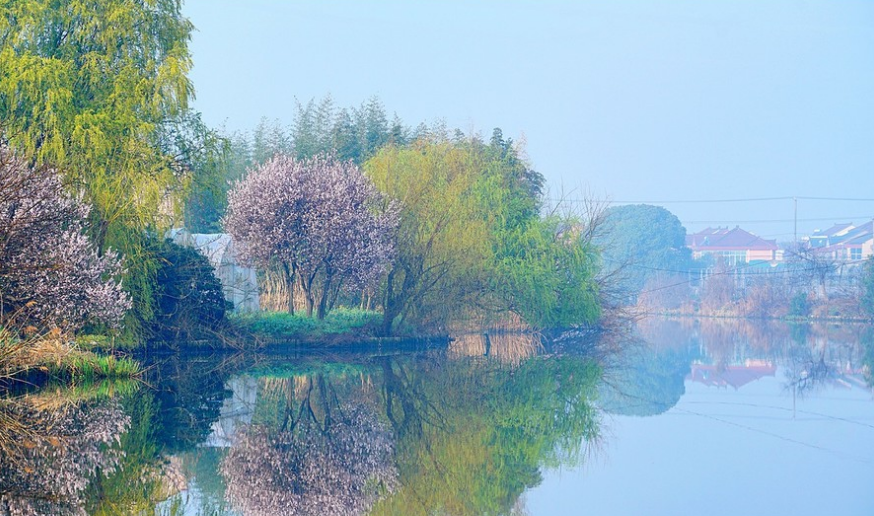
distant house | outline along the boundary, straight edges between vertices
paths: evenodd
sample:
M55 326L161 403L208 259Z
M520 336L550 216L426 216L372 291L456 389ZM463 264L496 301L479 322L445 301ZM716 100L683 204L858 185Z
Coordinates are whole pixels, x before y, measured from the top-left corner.
M251 312L259 310L259 294L256 273L255 269L243 266L239 263L234 243L229 234L193 234L184 229L171 229L166 236L178 245L195 249L207 257L222 285L225 299L232 303L236 312Z
M738 227L731 229L719 227L715 228L708 228L697 233L686 235L686 245L690 248L695 259L710 256L716 259L722 259L728 266L734 266L740 263L747 263L759 261L776 262L782 261L782 252L774 240L765 240Z
M815 230L814 232L810 237L806 238L810 247L815 249L828 247L833 239L838 239L856 227L851 223L840 223L832 226L832 227L825 230Z
M857 226L851 223L837 224L826 230L822 231L816 230L807 240L810 247L818 253L840 262L856 262L864 260L874 255L874 220Z
M747 360L741 365L712 365L697 363L692 363L690 372L685 378L709 386L722 388L731 387L736 390L747 384L765 377L772 377L776 375L776 367L771 361L755 360Z

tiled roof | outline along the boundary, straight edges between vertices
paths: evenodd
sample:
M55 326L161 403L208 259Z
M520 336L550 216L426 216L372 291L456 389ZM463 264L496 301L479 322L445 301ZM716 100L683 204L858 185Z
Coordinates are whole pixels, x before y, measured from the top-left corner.
M843 231L854 228L852 223L838 223L829 228L825 230L818 230L814 231L813 236L816 237L829 237L837 234Z
M829 238L828 245L825 249L837 249L851 247L858 247L870 240L874 239L874 221L870 221L866 223L854 228L843 235Z
M770 251L779 250L775 240L765 240L738 227L730 230L726 228L708 228L700 232L687 236L687 245L694 250L708 251L735 250L765 250Z

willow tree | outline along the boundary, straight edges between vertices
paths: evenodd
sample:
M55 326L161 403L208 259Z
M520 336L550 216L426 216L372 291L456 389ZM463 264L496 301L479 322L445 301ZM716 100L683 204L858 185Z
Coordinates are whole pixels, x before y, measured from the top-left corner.
M194 91L187 76L192 64L187 45L193 25L181 15L181 0L27 0L0 3L0 130L11 146L36 164L49 163L61 170L68 187L84 192L85 201L92 206L93 234L101 249L114 248L125 254L128 277L125 283L134 295L135 306L142 317L149 318L154 265L144 247L144 229L165 227L187 177L173 151L162 145L167 122L183 114Z
M409 148L385 147L365 164L365 172L380 190L400 203L401 209L396 249L398 254L387 275L382 302L384 313L382 333L389 334L397 319L404 319L412 315L420 322L430 317L432 323L438 324L467 303L486 283L485 270L492 256L489 229L481 196L475 195L475 187L485 167L482 156L463 147L446 142L420 142Z
M407 320L421 326L442 327L463 315L493 317L512 312L536 327L567 326L593 322L599 314L595 274L594 252L586 235L589 221L560 216L540 217L543 176L530 168L512 141L505 141L497 128L489 145L474 137L421 140L406 148L387 146L365 163L365 171L381 191L401 205L396 258L383 287L383 333L388 334L398 321Z

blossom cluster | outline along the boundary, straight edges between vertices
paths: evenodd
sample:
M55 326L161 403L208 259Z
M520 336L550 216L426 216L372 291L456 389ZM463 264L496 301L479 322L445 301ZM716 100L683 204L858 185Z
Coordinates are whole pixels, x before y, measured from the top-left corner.
M236 183L228 195L228 210L223 222L225 229L238 242L242 257L250 262L263 266L274 260L305 276L314 277L321 274L342 280L347 287L361 287L372 285L381 278L394 256L394 236L398 223L399 210L395 204L385 201L368 178L351 162L340 162L328 156L319 156L305 161L282 155L277 155Z
M76 327L90 321L117 324L132 304L120 283L121 261L119 256L110 251L101 254L85 234L90 209L86 204L66 191L57 173L53 169L31 167L22 159L16 156L4 145L0 144L0 321L9 313L24 310L29 317L46 324L70 327Z

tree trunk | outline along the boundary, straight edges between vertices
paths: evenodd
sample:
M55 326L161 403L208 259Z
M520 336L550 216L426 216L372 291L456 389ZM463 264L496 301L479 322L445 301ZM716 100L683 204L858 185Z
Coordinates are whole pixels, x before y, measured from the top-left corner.
M287 311L289 315L294 315L294 291L295 269L292 265L291 269L288 264L283 264L283 270L285 274L285 284L288 298L287 301Z
M396 270L393 266L386 279L386 286L383 307L383 318L380 331L380 335L386 337L391 335L392 325L397 313L397 304L394 295L394 281Z
M307 317L312 318L315 303L312 291L312 285L315 275L311 274L303 275L302 273L300 281L301 286L306 302Z
M319 320L323 320L326 316L328 299L331 285L332 277L332 272L326 272L326 274L318 306L317 317Z

